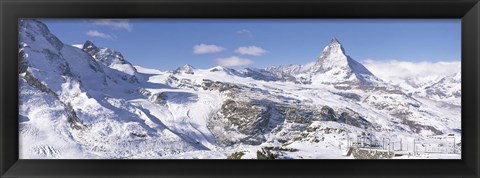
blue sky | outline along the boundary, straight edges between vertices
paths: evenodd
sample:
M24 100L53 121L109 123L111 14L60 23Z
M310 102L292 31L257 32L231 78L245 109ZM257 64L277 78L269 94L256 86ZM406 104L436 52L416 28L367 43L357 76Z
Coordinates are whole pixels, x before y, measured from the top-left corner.
M460 61L461 47L460 43L461 27L461 19L386 19L382 20L376 19L361 20L355 19L302 19L277 19L242 19L159 19L155 20L137 19L123 20L43 19L51 31L66 44L81 44L88 40L94 42L97 46L115 49L121 52L129 62L135 65L163 70L172 70L187 63L197 68L209 68L220 64L235 68L254 67L262 68L270 66L294 64L304 64L315 60L334 36L343 44L348 55L360 62L368 60L382 61L391 60L417 62Z

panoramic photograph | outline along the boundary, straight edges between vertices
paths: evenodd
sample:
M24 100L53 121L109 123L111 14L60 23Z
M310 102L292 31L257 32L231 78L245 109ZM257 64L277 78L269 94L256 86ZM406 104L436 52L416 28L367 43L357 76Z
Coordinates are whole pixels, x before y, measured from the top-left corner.
M462 149L461 110L461 19L455 19L43 19L19 19L18 60L19 104L19 159L461 159Z

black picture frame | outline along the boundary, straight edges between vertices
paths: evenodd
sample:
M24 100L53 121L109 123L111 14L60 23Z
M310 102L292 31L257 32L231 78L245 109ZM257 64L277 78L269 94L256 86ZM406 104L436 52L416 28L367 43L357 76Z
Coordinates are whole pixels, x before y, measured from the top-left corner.
M121 1L93 0L0 0L1 35L0 84L0 177L133 177L288 177L476 177L480 176L479 148L480 112L479 106L480 32L480 0L305 0L135 0ZM453 18L462 19L462 55L462 160L457 160L252 160L78 160L18 160L18 18Z

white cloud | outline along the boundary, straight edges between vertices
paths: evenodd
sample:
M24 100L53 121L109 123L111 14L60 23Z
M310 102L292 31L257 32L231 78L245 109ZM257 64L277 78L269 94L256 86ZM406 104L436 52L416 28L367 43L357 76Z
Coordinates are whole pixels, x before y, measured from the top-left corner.
M361 63L375 75L380 78L384 80L393 82L394 84L409 85L415 87L414 85L423 85L428 84L441 78L452 74L461 71L461 61L449 61L431 62L427 61L415 62L392 60L366 60Z
M254 46L248 46L246 47L239 47L235 52L245 55L249 55L260 56L266 53L267 51L264 49L260 47Z
M133 30L133 26L129 23L129 20L125 19L99 19L97 20L93 20L93 24L95 25L104 26L108 26L119 29L122 29L130 32L131 31Z
M96 30L91 30L87 32L86 31L86 35L90 36L91 37L97 37L105 39L113 40L114 38L113 36L105 33L100 32Z
M253 60L245 58L241 58L237 56L230 56L232 57L222 58L216 59L215 61L217 65L228 67L235 66L241 66L253 64L254 62Z
M222 51L226 49L222 47L221 46L205 44L202 43L202 44L195 45L193 48L193 53L198 54L215 53L221 52Z
M246 35L251 38L253 39L254 37L252 32L246 29L242 29L240 31L239 29L236 33L238 34L242 34Z
M245 29L240 29L242 30L238 30L237 33L240 34L251 33L249 30Z

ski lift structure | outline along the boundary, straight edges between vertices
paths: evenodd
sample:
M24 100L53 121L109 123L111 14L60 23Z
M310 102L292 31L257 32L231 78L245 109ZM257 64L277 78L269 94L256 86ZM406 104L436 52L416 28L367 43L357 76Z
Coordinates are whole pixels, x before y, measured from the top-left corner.
M431 136L424 139L412 138L408 138L400 137L396 135L390 135L384 134L379 139L375 138L373 134L364 132L362 134L353 136L347 134L347 147L360 148L364 148L395 152L395 156L406 155L416 155L433 153L438 154L457 154L461 153L460 148L457 144L457 140L454 134L450 134L441 136Z

